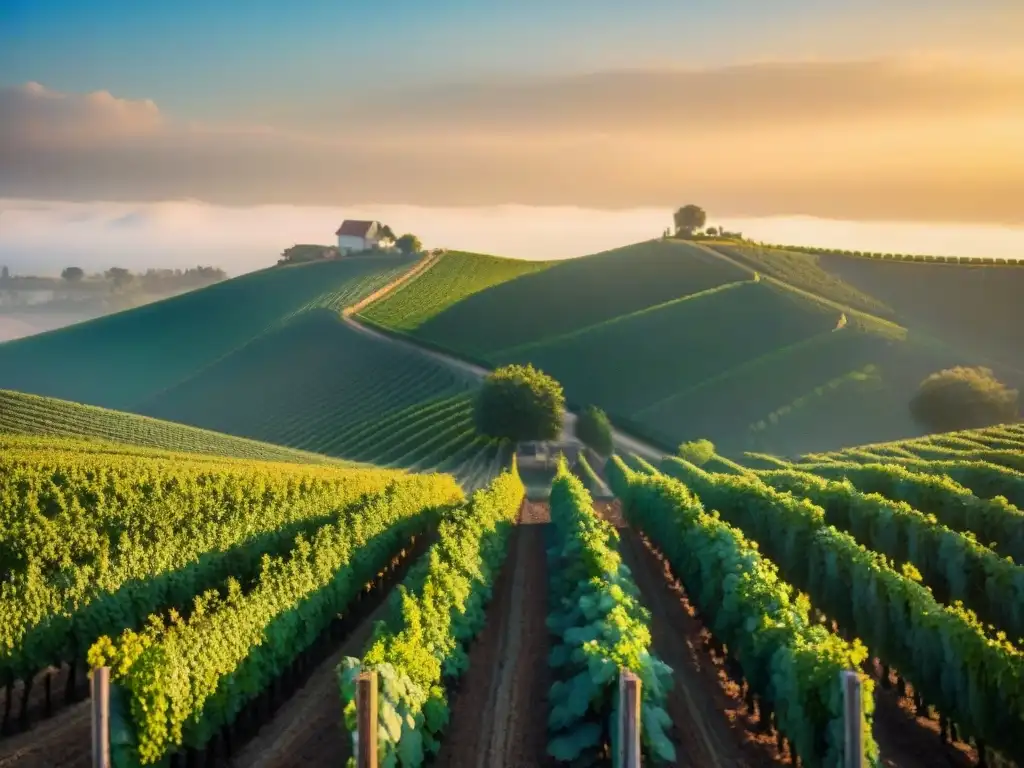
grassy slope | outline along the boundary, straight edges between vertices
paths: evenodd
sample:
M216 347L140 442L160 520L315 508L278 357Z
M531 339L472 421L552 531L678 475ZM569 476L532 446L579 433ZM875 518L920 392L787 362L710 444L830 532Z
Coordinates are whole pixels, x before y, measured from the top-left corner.
M708 247L751 268L796 287L855 309L870 313L876 316L891 319L894 314L892 309L870 292L864 292L823 267L818 257L810 254L743 244L711 242Z
M406 467L425 462L423 468L432 467L474 443L483 448L469 420L471 406L468 395L476 383L439 361L353 330L330 310L309 311L208 367L190 379L141 403L138 410L148 415L295 448L340 457ZM394 427L380 423L401 412L407 421L436 401L461 395L457 409L418 422L417 439L399 454L384 451ZM448 442L427 443L443 433ZM368 429L370 440L356 440Z
M477 435L472 427L470 394L476 383L434 359L355 331L341 320L340 311L395 278L413 263L412 259L372 257L264 270L184 297L87 324L0 347L0 386L17 386L46 393L55 391L69 399L119 407L155 418L329 456L420 469L445 468L471 483L486 476L501 447ZM146 423L93 425L87 417L68 417L67 430L112 436ZM197 432L185 429L176 436L150 434L151 444L174 448L200 441ZM239 449L222 443L210 449L226 453Z
M747 271L684 243L651 241L587 257L546 264L545 268L519 274L507 266L504 281L442 306L427 304L428 296L421 295L418 302L407 302L405 317L396 313L401 296L375 307L366 315L372 320L474 358L491 362L507 358L509 349L544 340L730 282L749 279ZM430 278L440 285L447 281L445 258ZM463 262L450 262L446 269L477 270L489 262L480 262L480 267ZM450 288L435 288L438 294L448 297L461 293L458 282Z
M371 305L360 314L365 319L393 330L417 335L444 344L444 340L435 339L422 329L425 324L454 305L491 287L530 273L545 270L551 266L553 262L525 261L449 250L442 256L438 263L397 290Z
M413 258L371 257L268 269L150 305L40 335L0 345L0 387L119 409L132 409L150 396L183 380L298 313L317 306L338 310L379 288L412 265Z
M730 452L754 449L781 451L826 449L865 440L918 434L906 411L906 400L924 375L947 365L973 362L968 357L922 341L891 321L893 309L824 269L816 256L730 244L715 244L715 249L672 240L647 242L521 274L503 261L462 255L416 281L403 293L371 307L365 315L375 322L490 365L529 361L560 379L573 403L597 402L627 427L668 447L681 440L709 436ZM474 273L486 271L495 284L480 291ZM841 313L847 315L847 328L833 333ZM507 280L498 283L493 277L500 265ZM750 282L754 271L766 277L759 284ZM462 286L475 285L469 296Z
M790 371L783 350L826 347L836 338L876 338L850 327L835 332L839 315L830 307L814 303L767 283L751 281L713 290L611 321L547 344L531 347L511 356L509 360L529 360L562 381L572 400L599 403L617 418L670 445L683 439L705 436L721 439L735 431L735 423L702 422L697 430L691 421L693 415L717 404L719 412L740 413L750 397L760 402L746 418L752 422L758 413L767 414L765 402L782 402L818 379L811 370L803 381L793 381L800 371ZM776 400L760 398L762 378L775 384ZM733 386L725 398L720 395L721 377L731 377ZM759 376L749 369L759 360Z
M1024 384L1024 345L1021 341L1024 324L1024 268L990 265L961 265L860 258L840 255L823 255L818 258L823 267L850 284L893 307L897 318L906 325L923 327L933 335L973 349L993 359L998 369L1000 363L1007 366L1009 375Z
M45 397L9 391L0 390L0 433L37 437L48 440L56 437L94 441L100 445L113 444L165 451L202 454L251 460L306 463L340 463L328 457L137 415ZM17 444L32 442L19 439Z

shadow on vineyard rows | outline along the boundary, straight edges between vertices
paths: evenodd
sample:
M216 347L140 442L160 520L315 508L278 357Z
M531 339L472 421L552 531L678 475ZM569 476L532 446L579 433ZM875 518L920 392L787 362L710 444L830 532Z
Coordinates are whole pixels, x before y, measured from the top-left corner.
M340 743L325 752L329 764L336 766L340 748L348 752L348 740L341 727L340 708L333 669L338 657L362 646L372 631L374 618L384 607L386 597L394 586L402 580L411 564L426 551L433 536L421 535L412 539L372 584L367 585L347 611L339 615L313 645L301 653L262 693L240 712L231 726L221 729L203 750L187 750L171 755L170 766L177 768L203 768L233 764L249 766L255 763L248 742L266 740L262 733L269 722L272 729L287 720L284 716L293 709L291 698L308 698L306 688L321 687L326 679L329 696L317 705L316 713L321 719L327 708L331 716L323 728ZM0 741L0 768L84 768L91 765L91 715L89 702L84 701L68 707L29 730ZM51 675L61 685L68 677L68 667ZM271 762L266 765L307 765L307 759L294 762ZM87 688L87 684L76 675L76 694ZM30 696L30 708L36 705Z
M674 727L673 741L677 744L679 766L763 766L793 763L789 744L770 723L762 723L758 703L748 700L741 672L707 628L674 575L670 564L645 537L629 528L622 517L619 502L595 502L595 508L619 530L621 537L620 551L652 613L651 629L656 653L673 668L674 687L668 704ZM879 681L875 691L876 707L873 730L881 751L882 764L888 768L963 768L977 764L977 755L964 744L944 745L940 739L937 721L915 715L912 701L894 686L886 688Z
M164 615L172 608L186 621L192 613L192 598L210 589L221 589L228 576L238 581L244 594L256 583L264 556L279 557L287 555L292 549L296 536L312 534L334 518L328 514L294 522L256 536L222 551L206 553L195 562L179 570L165 572L144 580L135 580L76 609L74 616L78 626L87 627L93 622L103 625L114 606L129 600L136 604L147 601L152 615ZM42 670L25 684L22 680L8 681L4 689L3 717L0 723L0 739L24 732L83 700L89 693L88 671L83 664L74 662ZM153 595L163 595L162 601L152 603ZM38 628L45 634L48 627L44 624Z

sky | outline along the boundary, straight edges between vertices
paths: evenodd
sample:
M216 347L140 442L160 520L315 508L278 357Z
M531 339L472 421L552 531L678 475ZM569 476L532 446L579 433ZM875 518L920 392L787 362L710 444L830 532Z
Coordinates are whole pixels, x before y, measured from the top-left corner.
M249 1L244 4L153 0L0 0L0 254L11 251L11 221L26 201L46 202L49 228L38 228L48 241L64 233L70 252L91 247L66 220L66 204L88 204L99 222L112 222L127 204L147 221L190 204L195 215L239 226L268 208L290 211L288 222L352 217L350 211L413 210L412 222L448 221L449 229L436 235L451 244L489 216L504 222L483 245L496 252L519 251L521 233L558 211L586 210L609 248L649 214L695 201L720 221L852 222L858 226L818 225L808 236L834 232L847 246L876 225L921 233L920 247L953 252L965 246L950 233L985 229L1007 249L1019 247L1024 218L1024 4L1017 0L523 0L512 3L453 0L370 2L366 0ZM579 221L570 217L562 228L570 239L544 247L561 252L577 251ZM95 247L131 243L124 227L111 227ZM18 232L20 254L44 254ZM320 227L297 239L329 243ZM183 243L195 240L178 233L167 244Z

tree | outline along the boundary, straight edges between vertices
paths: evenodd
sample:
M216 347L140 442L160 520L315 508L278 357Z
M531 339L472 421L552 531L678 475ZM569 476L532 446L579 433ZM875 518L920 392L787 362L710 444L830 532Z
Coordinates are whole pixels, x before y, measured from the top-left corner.
M105 274L106 278L112 282L115 288L121 288L132 282L134 276L128 269L116 267L114 267L107 270Z
M406 254L412 254L422 251L422 243L418 237L410 233L406 233L396 240L396 245L399 250Z
M578 417L575 424L575 435L580 441L594 450L602 456L610 456L613 450L612 426L605 412L596 406L590 405Z
M62 279L68 282L76 283L82 280L85 274L83 269L71 266L64 269L61 274Z
M7 266L3 266L0 270L0 280L6 281L9 280L10 276L9 268Z
M504 438L517 442L531 440L553 440L560 436L565 405L563 387L554 379L529 365L510 365L495 370L485 378L475 403L475 422L479 433L495 438Z
M704 439L683 443L677 448L677 454L682 458L697 466L702 466L712 459L715 455L715 446L711 441Z
M382 225L380 232L380 237L385 240L395 242L397 239L392 229L387 225Z
M911 415L921 424L934 431L951 431L985 427L1001 423L1016 421L1020 415L1018 397L1018 390L1009 388L996 379L991 369L980 367L955 367L931 374L921 384L910 404Z
M689 204L677 210L674 215L674 222L677 234L683 235L687 237L691 237L695 231L700 229L706 224L706 214L704 210L698 206L693 204Z

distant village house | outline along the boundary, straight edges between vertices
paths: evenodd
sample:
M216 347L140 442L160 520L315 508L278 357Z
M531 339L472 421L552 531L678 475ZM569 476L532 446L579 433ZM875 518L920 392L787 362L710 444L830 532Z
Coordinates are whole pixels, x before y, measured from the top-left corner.
M336 232L338 243L338 250L340 254L355 253L372 250L389 248L394 244L389 230L377 221L345 220Z

